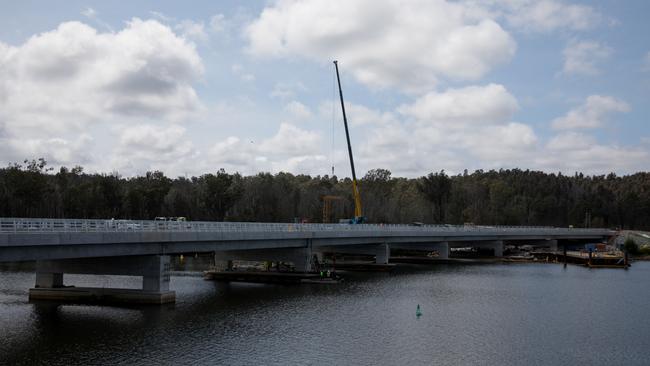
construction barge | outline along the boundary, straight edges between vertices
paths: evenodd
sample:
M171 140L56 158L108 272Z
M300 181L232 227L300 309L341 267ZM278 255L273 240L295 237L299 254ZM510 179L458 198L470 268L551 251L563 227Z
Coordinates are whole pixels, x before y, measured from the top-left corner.
M393 263L388 263L384 264L371 262L338 262L334 265L329 265L330 270L339 270L353 272L389 272L393 270L397 265Z
M491 264L500 263L502 259L494 258L443 258L423 256L397 256L389 258L392 263L409 264L461 264L465 265L484 264Z
M593 252L579 251L567 251L563 252L534 252L530 254L538 261L546 262L565 263L580 265L591 268L617 268L626 269L631 266L626 254Z
M208 270L204 272L204 279L209 280L228 282L272 283L279 284L336 284L343 280L335 274L330 274L329 278L325 274L315 273L287 272L259 271L239 271L235 270L227 271Z

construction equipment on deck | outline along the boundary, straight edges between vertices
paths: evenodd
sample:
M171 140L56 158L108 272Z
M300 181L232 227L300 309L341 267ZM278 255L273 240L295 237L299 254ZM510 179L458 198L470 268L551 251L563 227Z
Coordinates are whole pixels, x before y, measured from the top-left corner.
M338 67L338 63L335 59L333 62L335 66L340 98L342 110L348 150L352 174L352 180L353 194L355 206L354 218L350 220L350 223L359 224L364 222L365 218L362 214L362 209L361 200L358 187L355 170L353 156L348 128L347 120L344 103Z
M323 216L322 221L323 223L327 223L334 222L332 219L332 207L333 201L338 201L343 200L343 197L339 196L331 195L324 195L322 196L323 206L323 213L322 211Z

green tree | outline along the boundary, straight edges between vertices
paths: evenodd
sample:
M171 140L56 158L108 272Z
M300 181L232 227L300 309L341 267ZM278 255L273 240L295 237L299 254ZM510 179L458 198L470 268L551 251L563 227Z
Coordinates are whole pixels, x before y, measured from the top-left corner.
M445 223L445 210L450 194L452 185L450 179L446 174L444 170L442 170L438 173L431 173L426 176L421 178L418 186L420 190L433 206L433 214L434 222L441 223Z

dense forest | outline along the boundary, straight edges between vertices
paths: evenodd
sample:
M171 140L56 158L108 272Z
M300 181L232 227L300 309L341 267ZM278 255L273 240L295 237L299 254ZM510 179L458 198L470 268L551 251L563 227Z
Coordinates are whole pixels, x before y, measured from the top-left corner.
M330 220L351 217L353 213L350 179L325 176L262 173L252 176L228 173L222 170L190 178L168 178L160 171L148 172L142 176L126 178L116 174L86 174L81 167L61 168L57 173L47 166L46 160L40 159L0 168L0 217L153 219L158 216L184 216L190 220L288 222L296 221L323 222L323 196L341 196L333 201ZM392 177L390 170L373 169L359 181L364 213L370 223L409 223L413 222L459 224L467 223L501 225L539 225L649 229L650 225L650 173L639 173L620 177L613 174L597 176L550 174L538 171L520 170L479 171L449 176L443 171L413 179Z

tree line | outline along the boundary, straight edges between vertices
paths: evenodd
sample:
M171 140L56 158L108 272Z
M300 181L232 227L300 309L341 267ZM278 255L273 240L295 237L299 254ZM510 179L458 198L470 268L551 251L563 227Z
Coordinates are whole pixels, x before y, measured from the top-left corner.
M248 176L221 170L196 177L169 178L159 171L148 172L141 176L123 177L118 174L86 174L81 167L61 168L55 173L44 159L11 164L0 170L0 217L24 217L102 219L108 218L149 220L159 216L185 216L188 220L227 221L291 222L298 221L323 222L323 196L340 196L331 203L331 214L325 221L352 217L354 211L350 179L325 176L296 175L282 172L276 174L264 173ZM650 173L644 172L623 176L613 174L589 176L577 172L573 176L518 169L481 171L452 175L440 171L418 178L392 177L390 170L372 169L359 182L365 216L370 223L414 223L500 225L534 225L650 229Z

